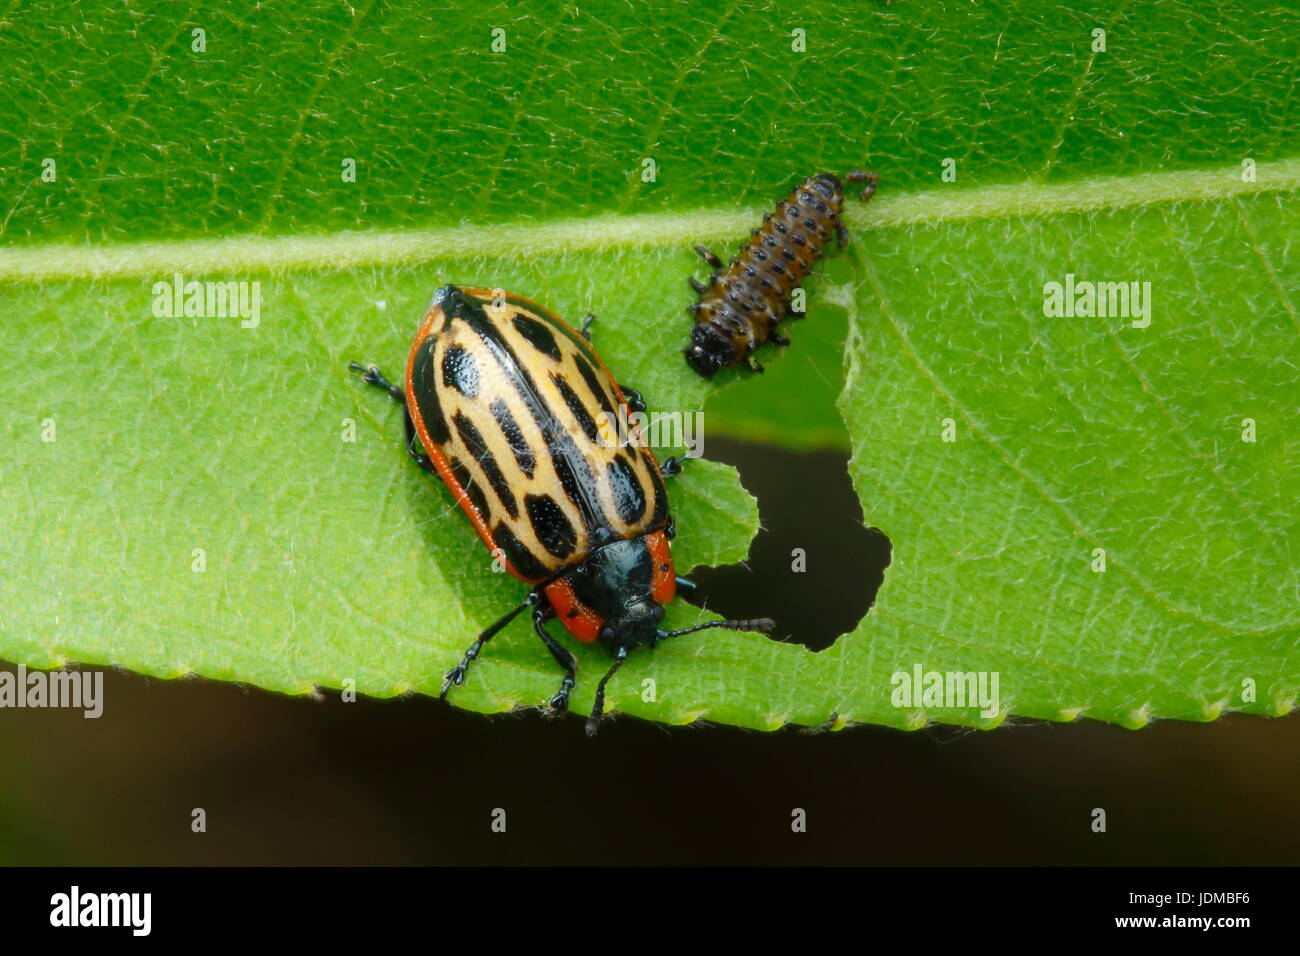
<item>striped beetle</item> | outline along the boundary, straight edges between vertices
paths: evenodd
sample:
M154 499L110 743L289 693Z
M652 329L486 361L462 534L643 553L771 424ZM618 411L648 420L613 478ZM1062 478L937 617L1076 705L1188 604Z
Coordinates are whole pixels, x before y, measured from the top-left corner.
M535 631L565 673L559 691L549 703L556 711L566 710L576 678L577 660L545 627L556 616L579 642L601 642L615 657L600 681L586 731L594 735L603 712L606 684L634 648L653 647L666 638L711 628L769 632L775 625L770 619L714 621L669 632L658 627L676 591L693 592L695 583L675 574L669 543L675 534L662 479L679 473L681 460L666 458L662 470L637 430L621 442L609 440L596 419L646 409L638 392L620 386L589 344L590 314L578 332L539 305L521 297L449 284L438 290L409 351L404 390L390 383L375 366L349 365L404 406L407 452L422 469L440 476L490 552L503 559L508 572L534 587L524 600L481 633L445 678L440 697L462 682L487 641L530 607Z

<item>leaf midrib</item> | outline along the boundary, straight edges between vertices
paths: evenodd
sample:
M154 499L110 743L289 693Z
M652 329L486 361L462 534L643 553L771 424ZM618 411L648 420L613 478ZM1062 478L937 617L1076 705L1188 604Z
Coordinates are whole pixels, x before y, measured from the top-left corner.
M100 244L43 244L0 249L0 282L156 277L174 272L235 274L306 270L335 270L436 261L447 257L522 258L570 252L681 245L705 238L734 236L750 228L763 211L748 208L716 209L561 219L538 223L507 223L383 231L342 231L318 235L253 236ZM1300 189L1299 157L1258 164L1256 182L1242 182L1240 166L1095 178L1048 185L1029 182L965 189L959 187L898 195L881 194L865 207L850 201L844 218L855 228L875 230L981 219L1051 216L1181 202L1220 201L1244 195Z

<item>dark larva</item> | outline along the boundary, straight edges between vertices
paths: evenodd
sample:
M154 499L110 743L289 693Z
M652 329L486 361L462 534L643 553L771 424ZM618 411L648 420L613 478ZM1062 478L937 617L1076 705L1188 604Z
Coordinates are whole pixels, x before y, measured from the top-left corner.
M760 373L763 368L752 357L753 352L768 341L782 346L789 342L775 330L781 321L790 316L790 297L810 271L834 232L841 247L847 242L847 231L841 217L844 199L843 182L832 174L824 173L805 179L763 219L763 223L727 266L703 245L695 248L714 270L709 281L702 283L692 277L690 281L701 300L689 308L695 319L685 356L690 367L708 379L723 367L745 363ZM844 181L865 184L859 199L865 203L876 190L877 174L858 170L846 174Z

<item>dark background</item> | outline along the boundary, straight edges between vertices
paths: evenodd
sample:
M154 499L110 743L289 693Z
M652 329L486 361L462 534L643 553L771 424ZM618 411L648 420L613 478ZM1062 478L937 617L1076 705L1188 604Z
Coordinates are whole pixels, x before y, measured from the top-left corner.
M108 671L103 718L56 710L0 710L0 864L1296 864L1300 850L1300 720L1229 716L1211 724L1160 722L1135 732L1086 720L1068 725L1011 720L991 733L940 727L910 733L863 725L835 734L759 733L718 726L669 728L629 718L613 719L590 741L577 717L549 720L534 711L484 718L423 697L344 704L333 691L314 701L197 680L168 682ZM746 486L760 498L764 526L747 567L697 573L712 610L798 622L811 647L822 647L855 625L889 552L883 535L865 531L841 454L780 454L710 438L710 456L739 465ZM783 575L793 543L817 539L838 549L837 574ZM756 580L806 581L804 592L762 590ZM193 807L207 810L207 834L189 830ZM808 832L791 833L791 810L807 810ZM506 809L507 833L490 832L491 813ZM1091 832L1092 810L1107 812L1107 833Z

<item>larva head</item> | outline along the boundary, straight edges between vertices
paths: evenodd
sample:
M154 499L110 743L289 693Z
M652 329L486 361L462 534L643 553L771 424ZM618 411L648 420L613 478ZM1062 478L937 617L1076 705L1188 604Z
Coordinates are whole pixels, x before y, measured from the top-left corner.
M691 343L684 352L688 365L706 379L711 379L719 369L736 361L735 348L731 341L724 337L710 324L700 322L693 326L691 333Z

